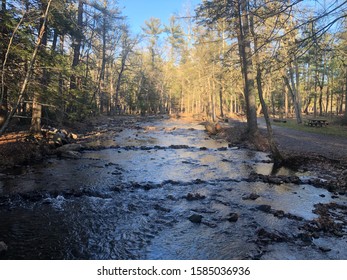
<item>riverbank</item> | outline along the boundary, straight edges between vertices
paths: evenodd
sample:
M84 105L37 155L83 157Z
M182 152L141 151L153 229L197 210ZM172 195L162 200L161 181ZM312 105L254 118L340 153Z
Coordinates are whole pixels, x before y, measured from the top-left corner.
M111 117L102 115L97 117L90 118L81 123L76 122L68 125L64 125L57 127L43 127L43 133L39 135L34 135L23 127L12 128L10 132L6 133L0 137L0 171L8 170L13 168L37 163L45 159L56 155L60 156L62 152L62 147L68 144L78 144L82 145L89 142L102 139L111 138L116 132L128 127L132 123L136 120L143 121L150 119L162 118L165 116L151 117L129 116L119 116Z

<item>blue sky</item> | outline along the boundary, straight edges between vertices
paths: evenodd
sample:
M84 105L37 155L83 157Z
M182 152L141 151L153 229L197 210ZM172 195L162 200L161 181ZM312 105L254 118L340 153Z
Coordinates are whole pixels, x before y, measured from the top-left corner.
M152 17L160 18L163 23L167 23L171 15L175 14L180 14L184 11L184 7L188 5L194 7L202 0L118 0L119 6L121 8L123 16L127 16L127 20L130 26L132 31L136 34L141 32L141 26L144 26L144 21Z

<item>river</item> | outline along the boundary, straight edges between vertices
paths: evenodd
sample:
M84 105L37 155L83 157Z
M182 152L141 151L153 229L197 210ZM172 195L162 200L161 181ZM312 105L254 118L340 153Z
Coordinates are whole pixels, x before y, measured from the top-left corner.
M81 159L50 158L39 164L24 167L0 175L0 240L6 243L8 250L0 253L0 259L347 259L346 243L347 239L345 214L347 205L346 196L333 195L327 191L302 182L313 174L283 169L274 172L269 154L231 147L222 140L214 140L207 136L201 124L180 119L129 119L120 130L115 121L98 128L110 136L89 143L83 148ZM341 223L339 233L319 231L314 234L306 228L319 218L315 205L332 203L338 205L332 212L336 223ZM250 179L250 174L298 176L302 183L266 182Z

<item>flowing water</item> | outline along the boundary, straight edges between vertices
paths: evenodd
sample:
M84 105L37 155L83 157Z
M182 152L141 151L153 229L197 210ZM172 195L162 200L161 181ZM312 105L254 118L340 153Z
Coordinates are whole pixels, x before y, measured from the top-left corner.
M308 238L303 226L318 218L313 211L318 203L327 204L333 202L346 208L347 202L346 196L334 196L326 190L316 188L308 184L280 183L276 184L250 179L250 174L298 176L305 179L313 174L297 173L287 169L278 170L274 174L271 161L266 153L228 147L228 143L207 137L204 127L195 122L191 123L182 120L154 119L146 123L133 121L121 131L89 144L82 153L82 159L68 159L52 158L41 164L16 170L9 174L0 174L0 240L7 244L8 250L0 253L1 259L347 259L346 240L346 225L339 237L328 234ZM99 129L113 130L112 123Z

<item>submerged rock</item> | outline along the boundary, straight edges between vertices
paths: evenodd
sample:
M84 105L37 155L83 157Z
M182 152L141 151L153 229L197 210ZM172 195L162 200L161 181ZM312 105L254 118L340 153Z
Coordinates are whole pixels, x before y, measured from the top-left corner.
M211 228L216 228L218 225L215 223L208 221L202 221L202 225L203 224Z
M72 151L79 151L84 147L80 144L67 144L57 148L57 152L62 153Z
M192 215L188 218L192 223L201 223L203 216L198 214L194 214Z
M204 199L207 197L203 195L202 195L199 193L191 194L193 193L188 193L186 197L185 198L189 201Z
M281 218L285 217L285 214L283 210L276 210L278 211L274 211L274 213L273 213L275 217Z
M172 149L189 149L189 146L187 145L170 145L169 148Z
M8 247L4 241L0 241L0 253L8 250Z
M229 213L227 217L227 220L230 222L236 222L239 218L239 214L237 213Z
M64 158L76 159L80 159L82 156L82 154L76 151L68 151L61 153L61 155L60 156Z
M323 252L327 252L331 251L331 249L327 247L320 246L319 249Z
M270 213L271 210L271 206L269 205L260 205L255 208L261 211L266 213Z
M289 239L286 236L280 233L276 233L270 232L263 228L261 228L257 230L258 241L263 243L278 242L285 242Z
M255 200L260 197L259 195L255 193L252 193L246 196L242 197L243 200Z

